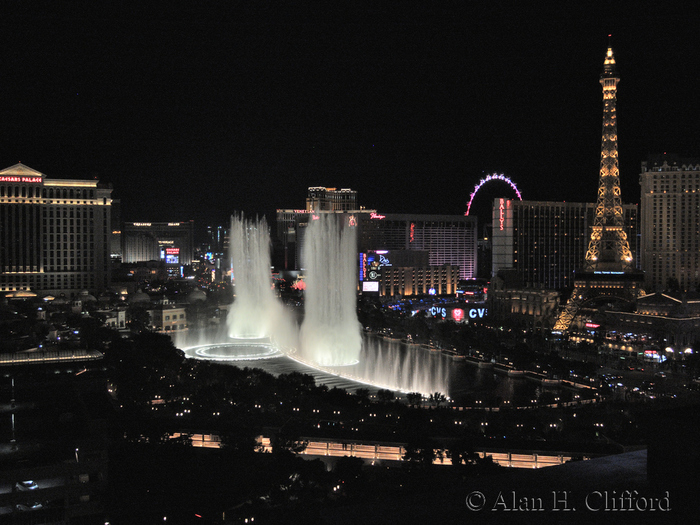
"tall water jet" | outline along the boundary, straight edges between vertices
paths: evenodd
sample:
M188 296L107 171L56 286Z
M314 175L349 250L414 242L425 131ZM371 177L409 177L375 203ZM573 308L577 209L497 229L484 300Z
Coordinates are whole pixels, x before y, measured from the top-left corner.
M306 272L305 314L300 333L300 343L304 358L322 366L343 366L357 363L362 346L361 329L356 310L357 276L355 257L357 249L355 227L349 225L350 217L346 214L331 214L321 213L313 216L307 228L304 242L303 261Z
M256 361L257 366L287 374L288 363L296 362L324 375L320 381L333 384L341 377L357 384L370 384L376 387L424 393L449 392L450 366L448 357L418 348L407 348L403 343L383 341L371 336L363 337L356 309L357 296L356 231L350 214L321 213L312 215L303 240L302 265L306 272L305 316L300 332L291 314L275 295L272 285L269 230L264 219L247 220L241 215L232 217L230 232L230 256L235 282L235 299L230 309L225 328L230 339L224 341L220 336L184 349L187 357L222 362ZM279 354L281 350L294 360L287 360Z
M242 214L232 216L229 235L230 245L230 255L235 286L235 298L227 318L228 336L237 339L259 339L268 338L277 339L280 344L286 345L291 344L289 340L293 331L292 324L281 303L275 296L272 285L270 252L271 246L268 226L264 219L248 220Z

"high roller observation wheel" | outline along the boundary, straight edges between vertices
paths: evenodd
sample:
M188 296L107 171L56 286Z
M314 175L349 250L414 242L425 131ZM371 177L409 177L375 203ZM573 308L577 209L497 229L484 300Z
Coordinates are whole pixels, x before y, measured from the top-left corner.
M502 174L498 174L494 173L480 180L480 181L474 188L471 194L468 202L467 211L465 212L465 216L469 215L471 206L473 201L476 194L481 188L485 184L495 180L504 182L508 184L515 192L519 200L523 200L520 191L512 180L506 176Z

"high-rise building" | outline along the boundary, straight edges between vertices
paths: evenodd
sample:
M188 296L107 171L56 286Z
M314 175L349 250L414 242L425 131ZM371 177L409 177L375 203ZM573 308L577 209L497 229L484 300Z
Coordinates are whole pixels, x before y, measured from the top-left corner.
M11 416L3 415L6 436L2 447L0 505L3 523L25 523L102 524L107 522L110 495L109 468L110 419L113 410L104 394L104 382L99 379L105 366L99 351L82 349L44 349L34 351L0 354L0 364L3 368L0 383L9 400L3 404L11 408Z
M640 177L641 193L642 258L641 264L646 276L645 284L648 291L660 291L676 288L680 291L696 291L700 285L700 159L681 159L675 156L663 155L652 157L642 164Z
M181 267L191 265L194 253L194 244L193 235L194 225L193 221L185 221L181 222L125 222L122 229L122 238L123 242L122 257L123 263L135 263L149 261L164 261L169 275L176 276L180 271Z
M538 201L524 201L499 198L494 199L492 223L492 277L500 270L511 269L515 271L522 285L552 290L561 290L573 286L574 272L583 267L591 229L595 221L596 205L592 203L581 203ZM638 244L637 205L626 204L622 206L624 230L630 242L631 252L636 253Z
M438 215L380 214L372 210L359 210L352 213L358 227L358 252L367 252L381 250L403 251L403 250L428 252L428 266L440 266L447 265L459 267L459 280L476 278L477 234L476 218L462 215ZM277 210L278 227L277 232L284 248L288 265L284 269L299 269L300 255L303 249L306 225L312 214L303 210ZM292 265L293 260L297 266Z
M474 216L453 215L380 214L375 210L363 209L357 202L357 192L347 189L339 190L313 187L308 189L306 209L277 209L277 240L283 253L281 268L287 270L300 270L307 223L318 213L346 213L358 229L358 253L381 252L391 251L396 255L403 252L426 252L427 264L420 264L421 279L410 277L413 284L404 286L404 290L415 290L411 293L420 294L429 289L439 288L443 294L456 293L457 281L476 278L477 250L477 220ZM427 268L443 268L441 275L449 275L449 284L434 285L437 279L423 277L437 275ZM407 274L400 272L392 282L403 280L406 284ZM397 290L402 287L387 284L385 294L394 295L389 289ZM390 271L396 273L398 265ZM452 277L458 270L458 277ZM410 265L417 270L418 266Z
M22 164L17 164L0 171L0 291L30 290L37 293L74 295L83 290L98 292L106 289L110 284L111 188L96 180L55 179Z
M353 211L359 209L357 202L357 192L350 189L342 189L319 187L309 187L307 192L306 207L306 211Z
M217 281L221 281L230 270L229 238L228 227L221 225L216 226L207 226L206 233L206 240L200 247L201 256L211 265L212 275L212 280Z
M275 265L284 270L292 270L300 268L304 232L310 216L313 212L334 213L352 212L369 214L375 210L363 210L357 200L357 191L349 189L341 189L321 187L308 187L305 209L276 209L276 233L275 246L277 253L272 254Z
M428 251L428 266L443 266L447 265L459 268L459 279L464 280L476 278L477 234L477 223L474 216L448 215L379 214L372 212L358 214L359 237L359 252L383 250L407 250Z
M120 263L122 260L122 249L121 226L121 201L118 199L113 199L111 209L111 219L112 229L110 255L113 262Z
M228 231L226 227L221 225L216 226L207 226L206 235L206 244L202 247L202 251L206 254L211 254L213 258L223 258L226 251L226 247L228 242Z

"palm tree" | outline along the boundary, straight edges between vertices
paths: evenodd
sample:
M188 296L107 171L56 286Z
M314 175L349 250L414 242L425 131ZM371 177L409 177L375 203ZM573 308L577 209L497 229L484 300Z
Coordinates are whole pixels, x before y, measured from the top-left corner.
M409 403L410 406L417 407L421 401L422 399L422 394L421 394L417 392L412 392L407 394L407 399Z
M440 404L446 401L446 396L443 394L439 392L435 392L429 396L431 397L429 398L432 403L435 403L438 408L439 408Z
M377 391L377 399L382 402L389 402L393 401L395 396L393 391L386 389L381 389Z

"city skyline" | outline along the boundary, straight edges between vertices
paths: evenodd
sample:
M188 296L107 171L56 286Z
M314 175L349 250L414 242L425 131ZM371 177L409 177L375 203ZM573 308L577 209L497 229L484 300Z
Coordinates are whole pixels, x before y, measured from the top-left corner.
M688 20L682 7L645 5L631 11L624 1L613 6L595 3L584 6L516 5L422 8L414 4L399 11L385 6L281 9L277 5L228 3L202 8L189 6L166 12L149 5L130 10L87 4L13 6L1 22L8 46L2 99L6 124L1 158L7 167L20 161L52 178L97 178L114 186L113 196L123 202L122 220L195 220L198 225L225 223L234 211L263 214L272 221L274 209L302 207L308 186L353 188L361 205L387 213L464 213L472 189L487 173L503 173L516 183L527 200L595 201L599 163L601 106L599 78L610 33L621 76L618 105L622 200L627 203L639 203L639 173L647 155L667 152L696 158L697 121L693 117L692 44L670 38L658 27L672 27L679 35Z

